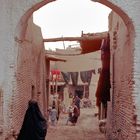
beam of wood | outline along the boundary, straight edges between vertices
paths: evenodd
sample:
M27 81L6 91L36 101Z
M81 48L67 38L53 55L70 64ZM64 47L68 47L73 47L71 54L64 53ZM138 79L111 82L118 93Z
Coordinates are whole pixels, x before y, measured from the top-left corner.
M101 33L87 34L82 35L82 37L67 37L53 38L43 39L43 42L51 42L66 41L77 41L81 42L79 41L89 40L102 39L107 38L108 34L108 32L103 32Z

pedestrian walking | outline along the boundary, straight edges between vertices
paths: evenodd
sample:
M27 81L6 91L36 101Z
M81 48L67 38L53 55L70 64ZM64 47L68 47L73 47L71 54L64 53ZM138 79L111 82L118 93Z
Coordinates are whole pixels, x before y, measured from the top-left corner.
M74 99L74 101L75 105L79 108L77 109L80 109L80 103L81 101L79 97L78 96L77 94Z
M41 112L37 101L31 100L30 100L28 104L28 109L26 111L23 122L20 132L18 136L17 140L45 140L45 137L47 133L47 121Z
M71 105L68 110L68 118L66 122L66 125L68 125L68 122L71 121L72 117L73 109Z
M53 106L50 112L50 118L52 126L55 126L56 125L57 117L57 111L55 107L56 106Z
M70 120L70 122L74 125L76 125L78 118L80 114L80 112L77 106L75 104L73 107L73 114Z
M58 122L61 110L61 102L59 98L57 101L57 120Z

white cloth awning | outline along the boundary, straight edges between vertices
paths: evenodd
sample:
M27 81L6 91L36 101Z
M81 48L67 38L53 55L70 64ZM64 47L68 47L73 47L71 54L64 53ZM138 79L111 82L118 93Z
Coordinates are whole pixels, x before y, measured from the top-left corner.
M65 63L61 62L57 62L55 63L57 68L61 71L66 72L75 72L86 71L94 69L97 70L101 67L101 52L99 51L95 52L82 55L74 56L63 56L59 57L66 60L66 62Z

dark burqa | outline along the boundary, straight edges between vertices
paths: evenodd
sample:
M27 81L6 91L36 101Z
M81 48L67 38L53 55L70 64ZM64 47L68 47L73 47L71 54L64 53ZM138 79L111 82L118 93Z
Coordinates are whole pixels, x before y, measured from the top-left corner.
M24 118L23 124L18 137L17 140L45 140L45 138L47 131L47 123L40 110L37 102L33 101L29 101L29 105Z

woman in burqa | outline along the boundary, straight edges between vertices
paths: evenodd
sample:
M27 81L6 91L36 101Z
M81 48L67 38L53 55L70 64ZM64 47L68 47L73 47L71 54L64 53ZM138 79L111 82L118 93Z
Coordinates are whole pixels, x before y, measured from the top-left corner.
M35 101L29 101L28 108L26 112L22 126L22 127L18 136L17 140L45 140L45 138L47 131L47 122L45 118L43 116L40 110L37 102Z

